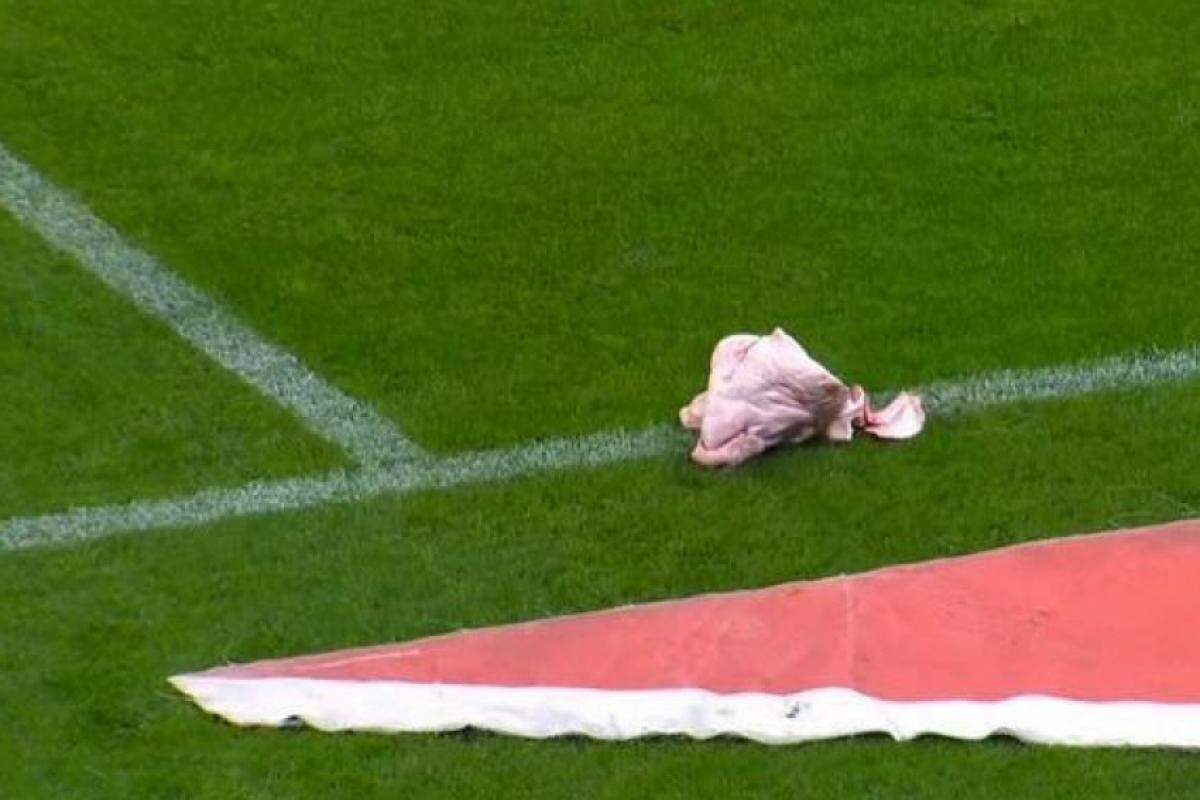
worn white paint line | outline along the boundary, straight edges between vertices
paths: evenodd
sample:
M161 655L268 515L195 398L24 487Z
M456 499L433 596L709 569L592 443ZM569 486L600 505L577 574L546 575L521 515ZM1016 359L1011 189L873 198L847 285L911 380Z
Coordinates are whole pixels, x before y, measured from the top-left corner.
M399 462L391 467L332 472L316 476L270 481L258 481L235 488L206 490L182 497L78 508L59 513L15 518L0 523L0 551L77 543L121 533L196 526L234 518L307 509L423 490L444 489L467 484L518 478L533 473L661 455L673 448L683 452L689 438L682 432L665 426L636 432L608 432L581 437L550 440L511 449L474 453L418 464Z
M130 503L76 508L65 512L11 519L0 527L0 548L13 549L56 544L72 544L121 532L133 532L170 527L191 526L245 515L304 508L354 498L354 473L336 472L317 476L269 482L259 481L234 488L205 490L188 496L157 500L134 501Z
M326 383L291 354L265 340L95 216L83 204L55 186L0 144L0 206L149 314L158 317L189 342L267 396L292 411L312 431L342 446L362 468L278 481L257 481L237 488L204 490L189 496L74 509L60 513L0 521L0 550L79 542L124 532L193 526L234 518L358 501L377 496L511 479L538 472L599 465L686 451L691 437L671 425L548 440L513 448L462 454L436 460L422 451L377 412ZM1028 370L1006 370L959 382L937 383L922 390L931 415L942 416L1013 402L1051 399L1193 378L1200 375L1200 347L1170 352L1157 351L1078 365Z
M376 470L338 471L308 477L269 481L257 481L236 488L204 490L191 495L158 500L135 501L130 503L77 508L60 513L11 519L0 526L0 550L11 550L48 545L73 544L125 532L139 532L167 528L188 527L248 516L299 510L362 500L389 492L403 492L431 485L426 472L414 470L395 469L391 471Z
M1112 357L1082 364L1027 370L1004 370L957 382L936 383L919 391L923 396L927 409L933 414L943 415L1024 401L1035 401L1077 396L1111 390L1181 381L1200 376L1200 346L1174 351L1153 350L1137 354Z
M355 502L382 495L449 488L483 482L509 480L541 472L588 467L671 454L683 458L692 437L674 426L662 425L636 431L616 431L542 441L511 448L462 454L415 464L406 463L272 482L257 482L233 489L203 491L186 497L77 509L57 514L16 518L0 524L0 550L73 543L123 532L195 526L232 518L313 508L338 503ZM1069 366L1018 371L1008 370L957 382L941 382L924 389L932 418L937 419L1003 404L1071 397L1095 392L1133 388L1200 378L1200 347L1176 351L1145 353Z
M154 257L131 244L76 199L60 189L0 144L0 204L26 226L41 235L53 247L75 258L86 269L144 311L162 320L191 344L274 401L292 411L311 431L340 445L359 463L374 466L421 458L423 453L387 419L366 405L338 390L305 366L296 356L265 340L194 287L163 267Z
M460 454L443 459L431 468L432 484L439 488L448 488L471 483L506 480L539 472L588 467L596 467L618 462L649 458L675 452L683 455L690 448L693 436L675 426L661 425L635 431L617 430L576 437L549 439L511 448Z

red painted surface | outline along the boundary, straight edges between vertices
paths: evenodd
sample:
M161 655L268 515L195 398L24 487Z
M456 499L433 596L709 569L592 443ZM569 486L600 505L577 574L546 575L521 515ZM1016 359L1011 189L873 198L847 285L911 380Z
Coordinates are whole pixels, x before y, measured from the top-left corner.
M1031 693L1086 700L1200 701L1200 520L1152 528L1061 539L863 574L465 632L408 643L223 668L206 673L214 677L282 677L617 689L702 688L720 692L790 693L814 688L849 687L879 698L900 700L965 699L990 700Z

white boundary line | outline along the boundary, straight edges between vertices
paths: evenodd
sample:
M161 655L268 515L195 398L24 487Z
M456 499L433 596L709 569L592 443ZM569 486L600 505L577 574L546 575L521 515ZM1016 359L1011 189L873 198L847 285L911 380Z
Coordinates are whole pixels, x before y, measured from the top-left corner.
M65 512L0 520L0 551L59 544L71 544L121 533L196 526L234 518L314 508L332 504L360 501L387 494L403 494L420 490L446 489L467 484L512 479L543 471L589 466L655 456L676 450L683 452L689 437L680 430L663 426L636 432L610 432L581 437L550 440L510 449L469 453L414 465L399 463L391 467L332 472L316 476L256 482L229 489L210 489L175 498L76 508Z
M476 483L508 480L548 471L602 465L675 453L682 456L691 444L691 436L673 426L662 425L638 431L617 431L542 441L506 449L469 453L412 464L401 463L388 468L367 468L271 482L254 482L237 488L207 490L183 497L75 509L63 513L15 518L0 523L0 550L79 542L123 532L188 527L239 517L305 509L421 490L445 489ZM923 390L931 416L947 417L1005 403L1037 401L1200 378L1200 347L1183 350L1141 354L1080 364L1023 371L1006 370L957 383L941 382Z
M1003 370L960 382L935 383L922 391L926 406L931 412L943 414L974 410L1025 401L1046 400L1168 382L1178 382L1200 376L1200 346L1173 351L1153 350L1138 354L1109 357L1080 365L1070 365L1028 370Z
M293 412L311 431L342 446L359 463L373 465L418 458L423 453L375 410L331 386L290 353L266 341L193 286L166 270L155 258L124 240L113 228L96 217L85 205L54 185L0 144L0 205L56 249L73 257L78 263L145 312L161 320L192 345L274 401Z
M125 242L117 232L0 145L0 206L147 312L163 320L188 341L273 400L292 411L310 430L340 445L362 465L358 469L273 481L257 481L238 487L209 489L181 497L77 508L65 512L0 520L0 551L80 542L120 533L195 526L233 518L306 509L382 496L512 479L544 471L595 466L686 451L691 437L671 425L546 440L509 448L436 458L424 453L376 411L325 382L291 354L267 342L143 251ZM1200 347L1172 351L1154 351L1078 364L1026 370L1005 370L958 382L939 382L920 391L932 416L947 416L996 405L1059 398L1187 380L1200 376Z

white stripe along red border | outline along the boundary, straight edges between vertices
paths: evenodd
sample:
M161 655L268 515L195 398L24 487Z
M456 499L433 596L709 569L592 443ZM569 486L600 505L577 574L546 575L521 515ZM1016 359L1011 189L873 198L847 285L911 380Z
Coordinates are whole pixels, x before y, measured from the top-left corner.
M536 738L575 734L604 739L630 739L648 735L739 736L774 745L880 731L902 740L929 733L974 740L1001 732L1035 743L1200 747L1200 640L1191 628L1200 599L1200 520L1146 528L1053 539L849 576L689 598L454 633L402 643L230 666L172 678L172 683L207 710L239 725L308 725L328 731L430 732L472 727Z
M386 733L445 732L471 727L528 738L580 735L603 740L626 740L655 735L679 735L702 740L727 735L769 744L789 744L879 732L901 741L929 734L977 741L999 733L1033 743L1083 746L1200 747L1200 704L1169 704L1149 702L1088 702L1030 694L996 701L887 701L844 688L822 688L786 695L755 693L720 694L698 689L611 691L549 687L490 687L293 679L240 680L181 676L171 682L205 710L247 726L285 727L294 722L328 732L358 731Z

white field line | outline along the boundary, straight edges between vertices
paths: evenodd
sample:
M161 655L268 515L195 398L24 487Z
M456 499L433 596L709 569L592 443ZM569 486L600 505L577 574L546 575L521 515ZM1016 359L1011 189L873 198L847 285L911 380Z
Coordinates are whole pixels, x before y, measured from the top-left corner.
M444 489L490 481L504 481L547 471L600 466L611 463L667 455L684 458L693 437L671 425L659 425L639 431L617 431L542 441L506 449L469 453L413 464L400 463L389 468L376 467L273 482L257 482L233 489L203 491L186 497L78 509L56 514L16 518L0 524L0 550L79 542L123 532L188 527L232 518L305 509L415 491ZM1200 378L1200 351L1200 347L1182 350L1143 353L1068 366L1026 370L1006 370L956 382L941 382L921 390L932 418L943 418L1003 404L1071 397L1102 391L1127 389Z
M124 295L145 312L161 320L191 344L274 401L290 410L313 432L342 446L354 460L367 467L421 458L424 454L391 423L371 408L328 384L290 353L266 341L198 290L163 267L155 258L124 240L114 229L95 216L85 205L54 185L0 144L0 204L26 226L41 235L51 246L71 256L119 294Z
M79 542L125 532L194 526L233 518L311 508L421 490L443 489L487 481L500 481L552 470L594 466L673 453L683 457L691 437L673 426L661 425L638 431L616 431L542 441L511 448L435 458L424 453L377 412L326 383L291 354L267 342L190 285L170 273L151 256L126 242L117 232L0 145L0 206L148 313L159 318L189 342L300 418L312 431L341 445L360 465L359 469L274 481L256 481L236 488L204 490L187 496L72 509L65 512L0 520L0 550ZM1159 351L1046 369L1001 371L960 382L937 383L923 390L931 416L945 416L1006 403L1057 398L1200 377L1200 347L1170 352Z
M676 450L684 453L689 437L682 431L664 425L637 432L605 432L582 437L549 440L505 450L485 451L414 464L400 462L390 467L370 467L274 481L256 481L236 488L206 490L181 497L70 509L65 512L0 520L0 551L58 544L71 544L121 533L196 526L234 518L314 508L332 504L360 501L387 494L403 494L420 490L446 489L467 484L511 479L539 472L591 466L660 455Z
M946 414L1032 400L1045 400L1126 388L1187 380L1200 375L1200 346L1175 351L1153 350L1138 354L1110 357L1084 364L1026 370L1003 370L959 382L936 383L922 390L926 407L933 414Z

